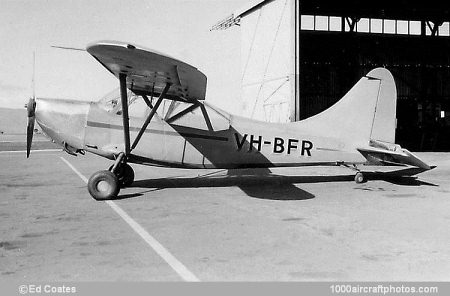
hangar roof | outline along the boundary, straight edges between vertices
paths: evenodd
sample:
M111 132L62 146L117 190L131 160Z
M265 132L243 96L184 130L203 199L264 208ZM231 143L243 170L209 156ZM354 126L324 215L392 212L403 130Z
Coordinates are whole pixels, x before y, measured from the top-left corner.
M299 1L302 15L346 16L352 16L364 18L370 18L406 20L413 20L418 21L422 20L433 21L450 21L450 6L447 0L378 0L374 1L346 0L335 1L331 0L292 0ZM239 24L239 19L257 8L275 0L251 0L247 5L237 10L232 14L212 27L212 30L219 29L225 29L235 24Z

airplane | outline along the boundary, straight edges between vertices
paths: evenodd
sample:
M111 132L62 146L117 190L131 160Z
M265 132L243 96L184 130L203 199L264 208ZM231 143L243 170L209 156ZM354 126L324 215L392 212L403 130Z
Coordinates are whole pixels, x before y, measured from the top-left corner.
M270 123L237 116L215 107L205 101L207 77L193 66L158 52L128 43L113 41L100 41L88 45L86 51L119 80L120 95L110 95L97 102L41 98L32 97L28 102L27 159L30 153L35 120L41 127L43 132L63 147L64 151L73 155L89 152L114 161L109 169L96 172L89 179L87 187L92 197L97 200L116 199L121 187L132 185L135 175L130 163L143 165L195 169L212 168L223 169L318 166L345 166L355 171L355 182L360 183L367 181L360 169L362 165L406 166L425 171L432 168L412 153L395 143L396 111L396 86L392 75L386 68L376 68L360 79L341 100L321 113L297 122L283 123Z

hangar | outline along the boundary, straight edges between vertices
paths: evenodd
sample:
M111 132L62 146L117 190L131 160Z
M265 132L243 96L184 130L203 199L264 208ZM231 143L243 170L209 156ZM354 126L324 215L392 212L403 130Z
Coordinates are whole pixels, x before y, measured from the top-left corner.
M225 29L240 25L241 37L241 94L244 115L261 120L276 122L298 121L316 114L332 105L344 95L359 78L375 67L385 67L391 71L396 81L398 93L396 142L415 151L450 151L450 9L447 2L442 0L420 1L394 1L380 0L371 2L352 0L331 1L321 0L255 0L214 25L211 30Z

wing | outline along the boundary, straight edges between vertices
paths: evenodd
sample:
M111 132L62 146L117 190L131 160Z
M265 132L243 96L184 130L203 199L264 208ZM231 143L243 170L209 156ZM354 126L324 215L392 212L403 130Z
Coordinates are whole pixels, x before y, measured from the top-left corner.
M124 74L127 76L126 81L127 88L138 94L149 95L157 95L161 94L168 83L171 85L165 97L178 100L189 101L204 100L206 91L206 76L196 68L190 65L161 53L133 45L125 43L113 41L100 41L87 46L86 50L117 78L119 78L119 74Z
M369 146L356 149L371 163L381 165L407 165L414 166L420 168L424 170L429 170L433 168L424 162L415 155L406 149L402 148L398 145L394 144L385 143L378 141L371 140Z

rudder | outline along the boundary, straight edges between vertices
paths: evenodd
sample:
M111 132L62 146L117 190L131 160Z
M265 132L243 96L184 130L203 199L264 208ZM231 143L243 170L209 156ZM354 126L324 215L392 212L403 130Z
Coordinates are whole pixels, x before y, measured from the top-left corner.
M390 143L395 143L396 115L396 109L397 93L394 79L391 73L386 68L378 68L369 72L366 76L371 78L381 80L378 98L376 106L370 139L373 140Z

